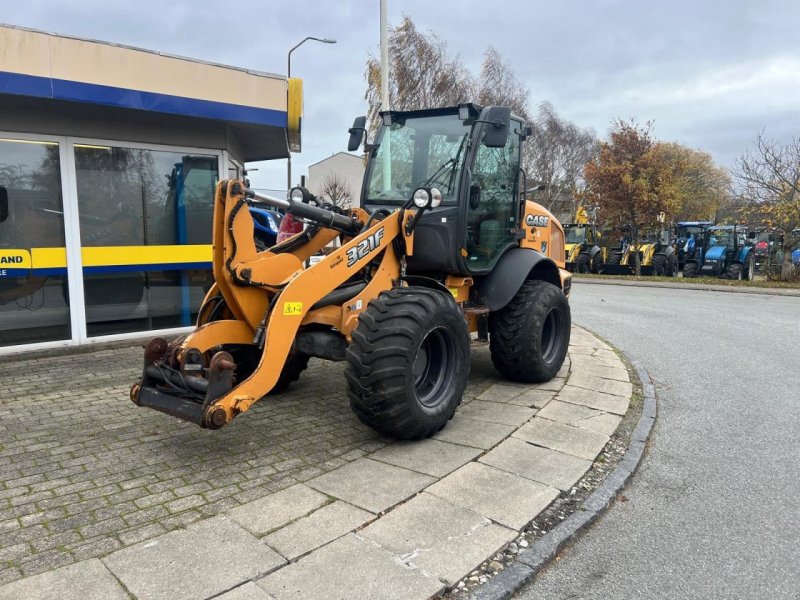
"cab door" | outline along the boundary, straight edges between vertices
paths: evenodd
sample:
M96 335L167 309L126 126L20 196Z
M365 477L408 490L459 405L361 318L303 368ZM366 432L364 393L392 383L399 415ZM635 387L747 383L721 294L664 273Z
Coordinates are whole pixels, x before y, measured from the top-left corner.
M467 195L465 260L470 273L488 272L505 250L516 245L516 231L520 212L519 179L522 123L512 120L507 142L504 147L489 147L482 140L475 152L471 172L470 186Z

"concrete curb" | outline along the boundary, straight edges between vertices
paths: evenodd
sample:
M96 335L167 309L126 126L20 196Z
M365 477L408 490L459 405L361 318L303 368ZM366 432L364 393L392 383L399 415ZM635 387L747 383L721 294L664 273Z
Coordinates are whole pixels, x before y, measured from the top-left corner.
M800 297L800 289L732 286L708 284L680 283L674 283L658 281L627 280L617 279L600 279L573 277L573 283L599 285L610 285L636 287L649 287L709 291L751 294Z
M516 561L467 596L471 600L507 600L521 587L533 579L557 554L566 544L576 538L582 530L594 522L610 505L640 464L646 445L657 415L657 399L654 386L648 374L641 364L622 353L634 368L642 386L644 399L642 414L635 428L625 454L616 468L585 501L583 510L576 511L548 533L540 538L531 546L517 555Z

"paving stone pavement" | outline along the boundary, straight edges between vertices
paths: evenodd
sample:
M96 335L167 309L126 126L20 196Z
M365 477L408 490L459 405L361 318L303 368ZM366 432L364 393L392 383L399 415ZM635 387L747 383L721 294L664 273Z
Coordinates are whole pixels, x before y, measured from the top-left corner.
M537 386L503 382L494 371L486 347L474 350L469 384L456 418L432 439L415 444L390 442L359 423L348 408L340 364L314 361L290 392L266 398L228 427L214 433L134 406L127 398L129 385L140 373L141 349L119 349L7 362L0 367L0 569L0 598L58 598L59 588L80 589L89 580L103 586L103 597L171 598L273 598L431 597L451 585L510 541L523 526L588 469L627 409L630 385L624 366L607 344L574 327L569 359L555 380Z

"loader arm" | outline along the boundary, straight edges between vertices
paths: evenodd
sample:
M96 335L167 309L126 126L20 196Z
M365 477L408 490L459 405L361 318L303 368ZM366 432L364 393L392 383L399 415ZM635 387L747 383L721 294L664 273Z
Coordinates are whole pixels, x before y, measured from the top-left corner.
M265 395L275 386L291 352L300 326L317 323L329 325L348 337L358 317L371 299L400 281L400 261L395 249L395 241L400 237L404 253L413 253L413 232L407 234L405 224L414 218L414 210L398 210L351 236L344 236L342 245L313 266L303 267L307 258L342 234L336 229L321 226L313 227L270 250L257 252L253 238L253 220L246 208L245 189L237 182L222 182L217 186L213 228L215 284L208 293L199 313L197 329L180 341L171 345L158 338L147 345L143 381L132 388L131 396L135 403L162 411L209 428L222 427ZM232 355L219 348L245 346L258 353L258 363L247 377L235 382L237 367ZM366 283L355 297L344 302L326 304L324 299L363 270ZM354 209L341 223L350 218L357 222L367 215L360 209ZM175 387L187 387L177 398L169 398Z

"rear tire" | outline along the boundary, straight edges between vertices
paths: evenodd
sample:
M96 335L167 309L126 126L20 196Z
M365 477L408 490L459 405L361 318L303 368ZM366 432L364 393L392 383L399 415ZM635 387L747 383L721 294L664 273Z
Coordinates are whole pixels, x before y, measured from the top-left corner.
M728 279L735 280L742 280L743 272L743 265L740 263L731 263L726 270L725 275Z
M698 276L698 265L694 262L687 262L684 266L683 272L683 276L687 278L692 278Z
M562 367L569 345L571 322L570 308L567 299L559 288L547 282L536 280L527 280L523 284L509 304L489 317L490 348L493 365L507 379L518 382L537 383L552 379Z
M270 394L278 394L286 391L292 383L298 380L302 372L307 368L310 356L303 353L291 350L287 358L278 380L270 392Z
M652 260L653 274L655 276L666 276L667 268L667 261L665 255L659 254L654 256Z
M743 279L750 281L754 280L755 268L755 262L751 255L751 257L747 261L743 275Z
M575 272L581 274L590 273L591 268L590 263L590 257L588 253L580 253L576 260L575 265Z
M351 408L362 423L385 435L400 439L419 439L427 437L442 429L453 415L462 398L467 381L470 363L470 342L466 322L462 312L452 297L440 291L418 287L394 288L380 294L361 315L346 353L347 367L345 371Z
M679 264L678 257L674 254L669 255L667 258L666 275L669 277L677 277L679 268Z
M601 252L598 251L591 259L591 272L595 274L600 274L602 271L604 266Z

